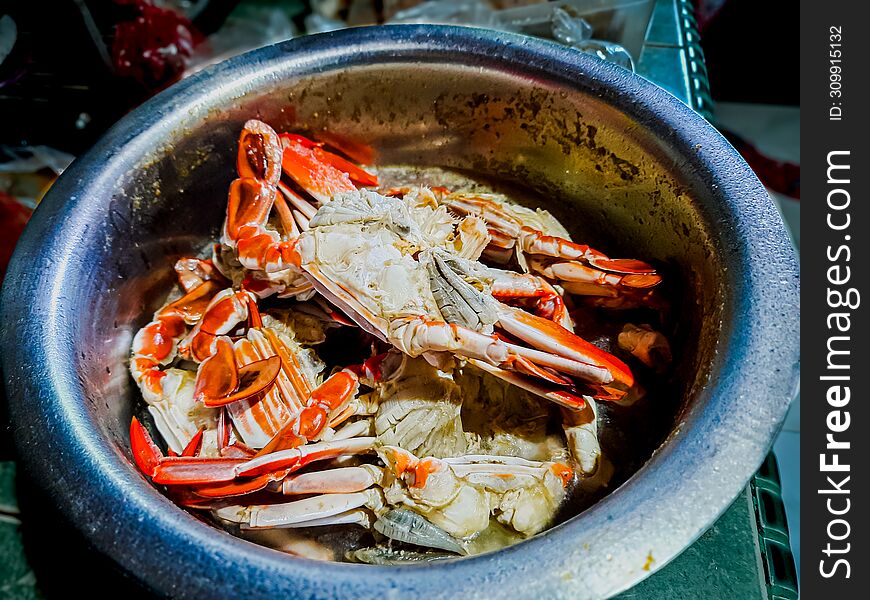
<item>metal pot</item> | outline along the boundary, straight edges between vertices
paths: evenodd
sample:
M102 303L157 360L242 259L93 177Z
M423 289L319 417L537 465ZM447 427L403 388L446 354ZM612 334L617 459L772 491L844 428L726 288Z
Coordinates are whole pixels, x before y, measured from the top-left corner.
M509 34L454 27L396 26L350 30L302 38L252 52L211 68L169 89L126 117L59 179L38 209L18 247L3 288L3 364L19 456L25 467L96 547L157 592L179 597L243 598L314 597L544 597L601 598L627 588L673 558L710 526L741 490L768 450L795 389L798 371L798 268L781 220L760 183L739 156L709 124L676 99L644 79L570 49ZM612 251L669 265L671 279L681 282L679 374L663 442L632 477L594 506L545 533L502 551L425 567L390 568L300 560L233 537L193 518L156 491L131 465L127 430L138 395L125 366L133 332L150 318L171 284L168 266L179 255L198 251L219 230L239 129L254 114L279 128L303 130L373 145L377 164L444 165L523 184L548 198L547 207L587 239Z

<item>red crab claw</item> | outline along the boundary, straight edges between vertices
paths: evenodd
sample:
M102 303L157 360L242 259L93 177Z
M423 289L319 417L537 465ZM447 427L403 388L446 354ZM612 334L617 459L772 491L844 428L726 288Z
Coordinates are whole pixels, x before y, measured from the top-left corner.
M184 457L193 457L197 455L201 448L204 428L200 428L197 432L191 439L182 451L181 456Z
M246 122L240 135L237 158L237 168L240 178L253 178L262 181L274 190L281 176L281 157L283 148L281 140L272 128L260 121L252 119Z
M164 458L162 453L153 440L148 432L141 424L135 416L131 420L130 435L131 449L135 463L141 472L147 476L153 478L161 462Z
M327 203L335 195L342 192L349 192L357 189L347 173L325 161L321 154L325 152L317 148L307 147L293 140L287 139L284 144L284 151L282 165L284 172L309 194L322 203Z
M353 163L336 154L326 151L322 149L323 143L316 142L297 134L281 134L281 137L285 144L285 148L289 145L296 145L311 150L314 157L322 162L327 164L347 174L351 180L362 186L378 186L378 176L369 173Z
M233 481L236 477L236 468L248 461L244 459L228 458L180 458L164 458L156 468L153 480L156 484L171 485L200 485L213 484Z

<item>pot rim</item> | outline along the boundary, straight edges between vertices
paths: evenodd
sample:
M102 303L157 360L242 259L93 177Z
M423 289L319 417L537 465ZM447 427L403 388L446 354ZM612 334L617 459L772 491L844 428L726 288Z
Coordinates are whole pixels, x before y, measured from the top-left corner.
M344 30L299 38L257 50L208 68L156 96L122 119L58 180L44 199L22 237L8 269L2 297L2 359L19 457L33 478L56 499L61 510L96 548L155 590L174 596L265 597L280 593L300 597L428 595L432 597L557 596L598 599L624 590L671 560L708 528L739 494L768 451L796 389L799 366L799 275L796 258L778 213L756 177L731 146L706 121L667 92L636 75L556 44L501 32L450 26L395 25ZM104 218L94 197L110 195L116 175L155 151L162 139L266 77L386 62L453 62L457 60L557 83L598 95L660 137L709 183L710 197L698 199L721 219L720 228L736 241L725 276L731 292L733 322L724 327L712 376L695 407L651 459L629 480L579 516L519 544L492 553L420 567L382 567L295 559L240 539L197 521L155 490L90 420L72 357L77 352L61 299L81 261L75 245L90 220ZM78 473L71 475L55 459L75 457ZM99 518L82 519L82 514L95 512Z

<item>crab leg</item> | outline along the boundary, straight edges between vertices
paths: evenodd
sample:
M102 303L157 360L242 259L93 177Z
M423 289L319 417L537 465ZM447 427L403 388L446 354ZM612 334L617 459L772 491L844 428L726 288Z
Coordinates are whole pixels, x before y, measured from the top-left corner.
M568 292L580 295L607 296L618 296L620 287L642 290L654 287L660 283L661 277L654 273L636 273L624 274L612 273L585 265L577 261L548 262L537 259L533 259L529 262L533 269L552 279L558 281Z
M287 503L246 507L242 506L234 506L216 510L215 514L220 518L241 524L245 528L253 529L287 527L304 527L336 523L332 518L362 507L378 510L384 506L383 493L377 489L369 489L359 492L340 494L326 494Z
M356 454L368 452L374 445L375 437L364 437L347 440L342 440L309 444L301 447L284 450L256 457L246 462L238 464L236 468L236 475L248 477L288 468L291 472L298 470L314 461L324 460L347 454Z
M454 193L442 197L441 202L454 212L461 215L476 215L487 223L492 239L487 249L487 257L500 262L507 262L511 258L514 247L533 257L549 257L556 260L549 270L539 259L530 265L533 269L559 281L563 279L553 272L552 267L558 271L563 268L554 266L565 260L576 264L563 269L576 272L576 267L589 265L583 277L594 279L589 284L619 285L628 288L648 288L656 285L662 280L652 266L642 261L634 259L613 259L586 245L576 243L564 238L545 234L541 231L525 225L501 206L498 202L491 198ZM590 286L576 287L585 291L571 292L596 295L589 291ZM608 274L619 274L609 278Z
M132 343L131 373L139 385L147 402L154 403L163 396L163 380L167 373L160 368L173 360L180 345L179 341L186 330L186 326L196 324L200 321L208 306L219 289L220 284L215 281L205 281L182 297L160 309L154 316L154 320L138 331Z
M283 480L281 491L285 495L291 495L335 493L350 493L362 491L374 485L382 485L384 476L383 469L373 465L362 465L357 467L346 467L317 472L306 473L288 477Z
M328 203L334 195L343 192L355 191L357 188L351 179L363 180L362 185L377 185L377 178L369 174L334 154L324 151L319 147L300 142L301 136L284 136L282 140L284 147L282 166L284 172L309 194L321 203Z
M555 403L570 409L582 409L586 404L586 397L562 386L554 385L513 372L493 366L483 361L469 360L471 364L505 381L541 397L545 398Z
M391 325L390 341L401 351L413 357L430 351L455 353L465 357L485 361L491 364L503 364L508 358L508 350L504 342L494 336L481 333L455 324L432 320L422 317L405 317L394 320Z
M169 485L186 485L209 484L233 481L237 477L236 469L245 463L245 459L223 458L181 458L165 457L154 471L153 479L154 483Z
M304 408L290 420L286 422L259 454L264 455L281 450L297 447L317 439L329 422L330 415L343 409L357 393L359 381L356 375L347 368L332 375L319 386L311 392Z
M500 305L498 324L509 333L538 348L552 354L605 369L611 373L612 379L628 388L634 384L633 375L627 365L614 356L598 348L556 323L511 307ZM559 365L555 362L547 366L558 369ZM599 383L609 383L608 379Z

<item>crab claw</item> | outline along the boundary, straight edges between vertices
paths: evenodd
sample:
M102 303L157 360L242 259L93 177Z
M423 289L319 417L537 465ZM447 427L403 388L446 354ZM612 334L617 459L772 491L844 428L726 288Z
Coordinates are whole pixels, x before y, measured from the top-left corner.
M141 424L135 416L131 419L130 436L131 449L135 463L142 473L149 477L153 478L160 464L164 457L161 451L153 441L149 433Z
M291 138L284 138L284 150L282 165L284 172L309 194L322 203L327 203L335 195L342 192L349 192L357 189L348 173L325 161L322 154L329 154L317 147L308 147Z
M202 402L209 407L217 407L264 393L277 377L281 368L281 359L277 356L273 356L247 364L240 368L237 367L233 344L227 336L220 336L215 341L215 352L201 364L197 374L194 390L194 399Z
M194 390L194 399L198 401L214 400L230 396L238 388L239 380L232 343L228 337L220 336L214 340L215 352L203 361L198 370Z
M237 170L241 178L253 178L263 181L274 189L281 175L282 142L274 130L269 126L261 121L252 119L246 122L240 135L237 158Z
M169 485L199 485L229 482L236 478L236 470L240 465L245 463L246 459L224 458L194 458L181 457L163 459L154 471L153 481L158 484Z
M204 428L200 428L184 448L181 454L182 457L194 457L198 453L201 448Z
M347 174L351 180L363 186L374 186L378 185L378 180L377 176L369 173L353 163L336 154L326 151L322 149L323 143L314 141L298 134L285 134L279 135L286 146L291 145L297 145L311 150L314 157L322 162L327 164Z
M598 348L554 322L505 305L500 305L499 318L499 325L512 335L544 351L582 363L606 369L614 380L627 388L634 384L634 378L628 366L616 357ZM595 383L610 383L609 379Z

